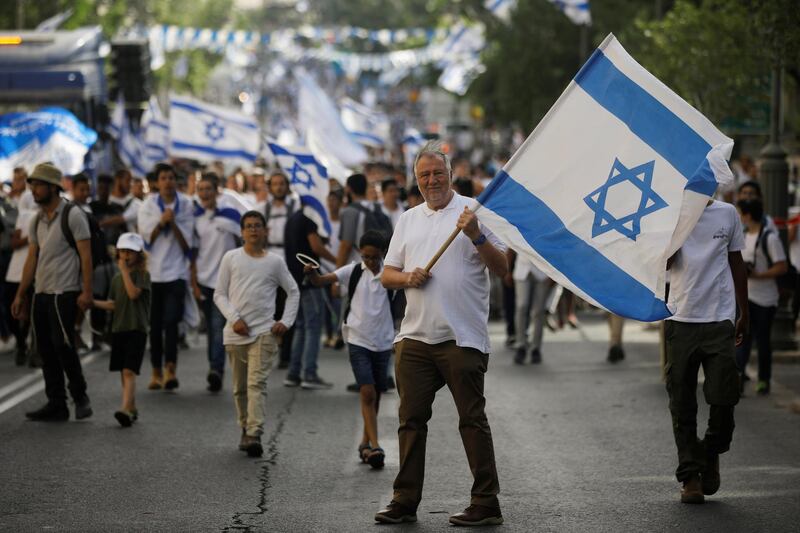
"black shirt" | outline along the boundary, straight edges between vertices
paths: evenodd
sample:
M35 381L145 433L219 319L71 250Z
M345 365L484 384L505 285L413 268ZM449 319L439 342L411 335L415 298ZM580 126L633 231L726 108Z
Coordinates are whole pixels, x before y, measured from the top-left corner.
M89 203L93 215L99 223L108 218L122 215L125 208L120 205L108 202L104 202L96 200ZM120 235L128 229L125 224L118 225L106 226L103 231L107 245L115 246Z
M286 256L287 265L291 274L301 289L309 287L302 284L305 276L303 270L303 264L294 256L298 253L302 253L319 261L319 257L313 252L309 239L309 235L317 233L317 225L300 211L297 211L288 218L285 226L284 235L284 249Z

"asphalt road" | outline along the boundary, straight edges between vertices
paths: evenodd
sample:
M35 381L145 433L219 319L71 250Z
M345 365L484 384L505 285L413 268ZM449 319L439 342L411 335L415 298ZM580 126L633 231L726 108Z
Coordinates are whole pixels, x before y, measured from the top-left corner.
M275 370L271 378L264 458L250 459L236 449L239 435L228 380L219 396L206 392L203 341L194 338L195 349L180 353L178 393L145 391L147 361L138 392L141 421L130 429L121 429L111 415L119 402L118 376L107 371L108 354L93 356L84 367L96 415L86 421L49 424L24 421L23 413L43 403L37 372L12 367L13 356L0 356L0 531L315 531L348 532L396 530L420 532L451 530L446 518L467 506L471 479L458 432L456 410L446 388L438 394L429 431L426 486L416 525L375 526L372 515L390 500L392 480L397 470L396 394L385 396L379 421L388 466L380 472L358 463L355 450L361 430L357 396L344 390L353 379L344 352L323 351L320 374L337 385L330 391L307 391L282 387L283 371ZM800 520L800 417L785 406L795 393L779 385L771 398L747 396L736 410L737 425L731 452L722 457L722 489L703 506L680 505L674 473L676 458L664 388L660 381L655 333L632 323L625 326L627 360L614 366L605 362L606 328L597 317L586 317L579 331L546 332L543 365L515 366L510 353L502 348L501 325L491 325L496 353L492 356L486 383L489 420L493 431L505 522L497 531L615 531L796 531Z

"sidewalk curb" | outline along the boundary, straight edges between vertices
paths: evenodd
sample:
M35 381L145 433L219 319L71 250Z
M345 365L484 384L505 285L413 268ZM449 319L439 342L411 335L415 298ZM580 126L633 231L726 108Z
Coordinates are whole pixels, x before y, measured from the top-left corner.
M782 364L800 364L800 351L796 350L773 350L773 363Z

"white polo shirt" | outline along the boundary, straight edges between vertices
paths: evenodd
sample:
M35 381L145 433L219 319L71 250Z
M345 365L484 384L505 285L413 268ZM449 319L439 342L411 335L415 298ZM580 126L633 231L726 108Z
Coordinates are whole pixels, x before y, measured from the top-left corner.
M349 344L357 345L372 351L379 352L391 350L395 333L387 292L380 280L383 268L376 274L372 273L362 261L362 273L353 295L347 295L350 299L350 307L348 317L342 327L343 339ZM358 263L352 263L342 267L334 272L344 293L348 290L350 278L355 268Z
M728 260L728 253L743 250L744 240L740 218L736 210L732 205L723 202L716 201L706 207L696 225L676 255L670 271L670 288L668 308L675 314L667 319L680 322L697 323L718 322L728 320L735 324L736 303L733 279Z
M195 224L197 251L196 264L198 284L212 289L216 287L219 269L223 256L229 251L238 246L237 239L241 234L240 225L241 213L232 207L218 207L214 211L197 206L195 213Z
M432 278L420 289L406 289L407 307L396 342L406 338L432 344L455 340L458 346L473 348L485 353L491 352L488 333L489 293L490 284L488 268L482 261L476 248L465 234L460 233L431 270ZM475 201L455 193L447 206L435 212L424 203L403 213L395 229L384 264L407 272L418 268L424 268L453 231L464 207L475 208ZM487 228L480 224L481 231L495 247L504 253L506 246Z

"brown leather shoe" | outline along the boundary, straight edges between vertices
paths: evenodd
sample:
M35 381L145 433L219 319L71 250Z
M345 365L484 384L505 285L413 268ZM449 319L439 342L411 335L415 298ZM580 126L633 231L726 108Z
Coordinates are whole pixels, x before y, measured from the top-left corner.
M249 457L261 457L263 453L263 448L261 442L260 436L253 436L245 435L242 440L242 444L246 447L244 449Z
M148 385L148 390L158 390L162 389L163 385L163 376L161 368L153 368L152 371L151 381Z
M171 362L167 362L165 366L164 387L165 390L173 390L179 387L179 383L176 374L176 364Z
M246 451L247 449L247 441L246 437L247 437L245 428L242 428L242 431L240 441L238 448L238 449L242 451Z
M695 475L683 483L683 485L680 498L682 503L693 504L700 504L704 503L704 496L701 487L701 482L699 476Z
M701 477L702 493L705 495L713 495L718 491L721 482L719 468L719 455L715 453L709 453L707 457L706 468L702 473Z
M474 526L499 525L503 524L503 518L500 509L497 509L479 505L472 504L462 512L450 516L449 522L455 525L462 526Z
M400 504L394 501L391 501L386 508L376 513L374 518L376 522L392 524L397 524L405 522L417 522L417 517L415 511Z

